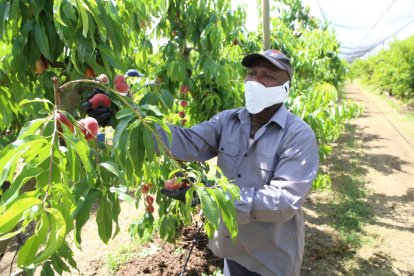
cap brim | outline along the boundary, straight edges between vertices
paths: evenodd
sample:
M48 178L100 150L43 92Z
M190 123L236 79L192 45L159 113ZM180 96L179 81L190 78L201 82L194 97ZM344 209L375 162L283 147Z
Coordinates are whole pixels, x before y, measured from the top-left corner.
M286 68L276 60L261 54L256 53L252 53L245 56L242 60L242 65L248 68L251 68L257 61L258 60L266 60L270 62L280 69L287 72L289 76L290 80L291 78L291 76L288 69Z

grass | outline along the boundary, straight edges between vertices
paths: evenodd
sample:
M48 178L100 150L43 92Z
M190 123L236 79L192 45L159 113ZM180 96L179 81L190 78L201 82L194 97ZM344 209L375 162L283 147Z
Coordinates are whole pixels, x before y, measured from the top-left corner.
M301 275L347 275L348 268L354 266L359 260L355 253L363 246L375 242L373 237L366 235L363 230L364 225L373 219L373 213L367 202L367 192L365 186L365 171L362 167L363 157L361 153L361 146L362 140L355 125L349 124L345 126L345 132L333 147L332 155L322 162L322 170L330 176L332 181L329 189L313 191L311 197L311 203L305 203L305 213L318 214L311 218L306 214L307 221L305 254L303 266L309 270L303 270ZM308 212L309 208L312 212Z
M121 246L116 252L108 255L106 260L106 264L108 271L110 275L114 275L119 269L123 265L136 258L142 257L143 254L151 254L152 251L157 250L157 248L149 248L142 250L138 252L137 249L140 245L148 243L152 238L152 234L148 232L144 232L143 238L135 237L134 242L126 245Z
M358 80L354 82L356 82L358 86L362 87L362 91L368 93L370 97L374 97L379 100L386 103L388 106L392 107L393 110L397 111L396 114L390 115L390 119L394 121L398 121L407 124L413 122L414 118L414 99L409 102L405 102L381 93L371 85L364 84L362 81ZM414 140L414 129L404 129L404 133L410 139ZM411 109L406 107L411 106Z
M346 132L339 140L335 152L327 161L329 164L329 173L332 179L332 186L333 199L329 204L328 215L334 218L332 225L340 234L342 241L348 245L356 248L361 246L363 240L361 230L364 223L370 219L372 213L366 201L367 194L365 188L364 172L362 169L362 158L355 127L351 125L346 125Z

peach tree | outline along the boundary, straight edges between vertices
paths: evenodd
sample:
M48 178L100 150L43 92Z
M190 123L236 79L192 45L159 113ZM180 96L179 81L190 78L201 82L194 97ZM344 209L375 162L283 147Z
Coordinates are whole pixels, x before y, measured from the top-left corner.
M10 187L0 193L0 238L3 242L21 233L28 236L17 255L17 265L31 273L40 265L45 272L55 271L61 273L76 265L69 247L68 235L73 231L75 243L80 247L82 239L81 230L89 218L93 206L97 205L96 219L100 238L106 243L119 232L120 200L126 200L147 211L140 221L130 227L131 233L141 235L156 228L164 239L173 240L179 227L184 223L190 223L192 214L202 212L205 222L205 229L210 236L217 227L220 219L224 221L235 238L237 231L233 201L238 196L238 189L223 177L213 177L214 185L206 188L202 180L208 172L208 166L201 164L185 164L174 159L156 132L156 125L168 130L167 123L177 123L183 119L194 121L190 114L212 113L224 108L223 93L202 99L195 91L213 90L215 84L223 91L227 87L235 105L240 101L237 90L226 81L236 72L232 65L241 53L240 47L234 47L232 38L239 35L243 17L239 11L229 11L230 1L204 1L204 6L197 5L196 1L156 2L134 1L12 1L1 2L1 48L2 54L0 98L8 108L1 111L2 119L0 129L10 131L12 139L5 141L0 153L1 174L0 183L11 183ZM81 122L83 115L77 106L94 87L106 92L117 109L111 146L83 135ZM129 68L137 68L148 77L142 82L130 83L132 98L126 97L95 78L103 72L111 79ZM162 196L159 192L167 179L173 178L177 171L182 173L175 181L192 176L194 180L187 194L187 204ZM191 205L194 193L198 195L201 204L198 208ZM153 41L168 41L154 51ZM158 224L154 219L154 200L157 204ZM185 107L189 107L181 118L177 112ZM24 188L34 180L31 190ZM61 113L68 119L64 123Z
M125 200L146 211L129 229L132 235L143 235L145 231L157 230L164 239L175 240L179 226L190 223L194 214L203 213L205 230L211 236L221 218L234 238L237 232L233 202L239 190L223 176L210 176L214 186L206 187L203 183L211 170L207 164L176 161L155 130L157 126L168 132L168 123L188 126L209 118L221 110L242 106L243 69L239 63L244 53L260 50L261 35L244 30L245 12L240 9L231 10L230 0L184 1L149 1L21 0L7 0L0 3L0 50L2 57L0 68L0 101L5 108L0 111L0 164L2 168L0 183L10 183L10 187L0 191L0 244L14 236L24 234L27 238L17 255L17 265L31 273L40 265L44 272L62 272L76 266L69 245L69 235L73 230L75 244L81 247L82 237L81 232L95 206L99 237L106 243L119 232L120 201ZM354 116L358 109L353 105L339 102L337 89L345 75L345 66L338 57L337 43L331 32L304 12L298 0L285 0L286 8L279 18L272 18L272 47L281 49L291 56L296 70L288 106L315 129L323 156L329 153L329 143L338 137L345 121ZM81 121L85 115L78 106L94 88L102 89L110 99L115 113L111 143L102 143L85 135L90 134ZM193 177L185 204L160 194L166 180L182 181ZM124 97L113 88L115 76L124 74L129 68L136 68L146 76L128 80L131 97ZM200 206L191 206L194 193L200 198ZM109 84L97 78L100 74L107 74Z

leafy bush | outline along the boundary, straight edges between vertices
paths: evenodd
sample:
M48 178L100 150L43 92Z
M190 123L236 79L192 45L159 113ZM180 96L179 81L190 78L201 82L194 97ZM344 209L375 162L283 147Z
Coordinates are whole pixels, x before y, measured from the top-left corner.
M389 49L382 50L377 54L364 59L360 59L354 62L352 65L353 76L362 78L362 80L378 89L381 93L386 92L402 100L412 100L414 95L414 35L404 40L391 42Z

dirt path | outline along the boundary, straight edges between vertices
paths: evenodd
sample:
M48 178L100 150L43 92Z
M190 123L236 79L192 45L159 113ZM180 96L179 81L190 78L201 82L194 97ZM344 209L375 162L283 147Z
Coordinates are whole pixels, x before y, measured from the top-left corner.
M326 170L332 178L332 187L328 192L313 192L304 207L306 222L306 241L304 261L301 275L414 275L414 122L409 120L398 111L393 110L383 97L362 91L355 83L346 85L346 97L354 101L362 103L365 109L361 116L347 125L347 129L334 146L332 154L324 164Z
M350 99L364 104L365 110L362 116L353 122L362 133L362 152L363 160L362 167L366 170L365 177L365 186L368 190L367 201L373 212L374 218L362 229L368 235L378 237L374 247L365 247L357 254L362 258L368 260L374 256L381 255L384 262L389 262L394 271L397 275L404 274L414 275L414 139L409 138L414 128L414 122L406 123L399 119L400 114L383 101L377 97L364 92L354 84L349 84L347 88L347 94Z

